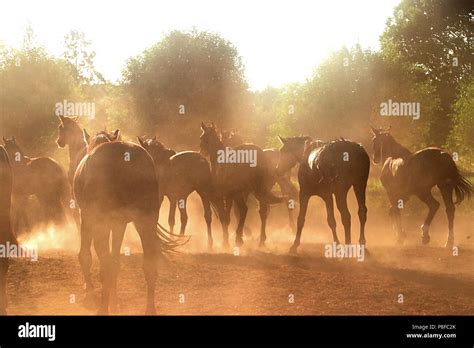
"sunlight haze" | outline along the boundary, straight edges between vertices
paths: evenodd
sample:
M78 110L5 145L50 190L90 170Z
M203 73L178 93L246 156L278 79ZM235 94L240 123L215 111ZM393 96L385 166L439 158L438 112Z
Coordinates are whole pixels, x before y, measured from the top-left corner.
M369 1L336 1L326 2L313 0L279 1L260 0L218 1L211 0L193 1L182 0L174 1L107 1L2 1L2 10L0 14L0 42L8 46L21 47L22 39L28 23L32 25L37 42L54 55L62 55L64 36L70 29L81 29L92 42L96 53L96 67L113 83L120 79L122 70L127 59L138 54L163 38L166 33L174 29L185 30L193 28L217 32L236 46L245 63L247 79L252 90L303 80L311 76L314 69L330 52L344 45L350 46L359 42L363 48L378 49L378 41L387 18L391 15L399 0Z

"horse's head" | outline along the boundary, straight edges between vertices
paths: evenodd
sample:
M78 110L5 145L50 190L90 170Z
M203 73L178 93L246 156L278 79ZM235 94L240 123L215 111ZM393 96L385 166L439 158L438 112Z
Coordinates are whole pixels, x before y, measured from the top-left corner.
M390 127L386 129L382 128L378 129L371 127L371 131L373 135L372 142L373 149L373 153L372 158L374 163L377 164L385 161L385 159L391 155L391 149L392 137L390 134Z
M98 132L95 136L91 137L84 128L83 133L83 137L88 146L87 148L87 152L89 153L99 145L103 143L118 141L121 141L121 136L120 131L121 130L117 129L113 132L102 131Z
M276 170L278 175L282 175L283 174L295 166L295 165L303 160L303 155L306 142L312 141L309 136L289 137L286 138L279 136L278 137L282 145L279 151L280 153L279 159Z
M71 144L78 143L82 141L82 131L77 122L79 117L58 116L60 123L58 126L58 137L56 141L57 145L61 148Z
M239 134L235 131L220 130L220 139L222 143L226 146L234 147L243 144L243 141Z
M155 136L149 139L144 139L144 137L140 137L136 136L139 143L150 155L153 159L156 165L160 165L164 163L172 156L176 153L175 151L165 147L162 143L157 140Z
M14 163L22 162L23 158L23 152L19 146L16 141L16 139L13 135L10 139L3 137L4 147L7 152L11 162Z
M213 153L216 153L218 149L224 147L220 139L215 126L213 123L209 126L206 126L202 121L201 126L202 133L200 137L200 150L203 155L209 155Z

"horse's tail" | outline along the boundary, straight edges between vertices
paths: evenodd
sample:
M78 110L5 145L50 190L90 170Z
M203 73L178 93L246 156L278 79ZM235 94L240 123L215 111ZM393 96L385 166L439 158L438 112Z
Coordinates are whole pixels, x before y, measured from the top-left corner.
M456 199L455 204L458 205L464 200L465 196L467 196L469 200L471 198L472 190L472 186L469 180L467 179L458 172L457 171L457 175L454 188Z
M462 175L459 171L454 161L450 155L446 154L449 158L449 167L450 165L449 179L454 185L454 190L456 197L456 201L454 202L457 206L464 200L466 196L470 200L473 189L472 185L469 180Z
M159 223L157 223L156 233L158 240L160 253L162 254L174 252L177 252L177 248L181 247L189 241L189 236L183 236L175 235L165 228Z

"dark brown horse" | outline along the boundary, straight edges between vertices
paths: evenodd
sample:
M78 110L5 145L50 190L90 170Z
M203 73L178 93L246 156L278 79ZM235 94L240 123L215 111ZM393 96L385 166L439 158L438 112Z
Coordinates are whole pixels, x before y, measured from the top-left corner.
M233 201L237 205L240 217L236 233L236 245L240 247L243 243L243 230L248 209L246 202L247 195L252 192L259 202L260 207L259 211L261 222L260 246L263 246L266 239L266 226L269 204L281 203L282 199L274 196L270 191L274 183L271 166L261 148L252 144L243 144L233 148L225 146L218 135L215 125L207 126L202 122L201 127L200 147L203 154L209 156L217 195L225 201L224 215L221 219L224 227L224 243L228 235L228 224L230 220L230 212Z
M102 286L102 297L99 314L107 314L109 310L109 297L112 287L116 280L118 269L110 253L109 246L110 231L122 230L127 223L133 222L140 236L144 255L144 268L147 285L147 301L146 314L155 314L154 294L156 278L156 260L163 252L175 248L177 244L169 240L157 230L158 214L158 185L153 160L146 150L136 144L114 141L101 143L82 159L76 171L74 179L74 193L81 210L81 242L80 259L87 259L92 241L100 261L100 271Z
M279 149L268 148L263 150L264 154L274 171L275 172L273 176L275 181L278 185L283 196L289 198L287 205L289 222L289 226L294 230L297 228L294 220L293 213L298 197L298 191L291 181L291 170L281 175L276 175L276 169L279 159ZM238 132L232 131L221 130L220 135L220 139L225 146L236 147L243 144L244 142ZM238 212L236 211L237 219L238 217ZM250 230L247 231L250 235Z
M36 195L42 210L44 223L52 222L58 225L62 225L65 221L69 196L66 176L61 167L56 161L48 157L44 157L30 158L26 156L18 145L14 136L10 139L3 138L6 150L8 152L13 173L13 188L14 216L15 230L18 231L20 222L23 218L27 229L29 225L25 211L27 206L28 197L31 195Z
M300 189L299 195L300 203L300 209L297 224L297 232L295 240L289 252L296 252L299 245L310 196L317 195L324 200L327 211L327 222L332 231L334 242L339 243L336 230L336 221L334 216L333 195L335 196L337 208L340 212L345 234L345 244L351 244L351 216L347 204L347 193L353 186L359 208L358 213L360 224L360 233L359 244L365 245L365 225L367 216L366 199L366 189L370 166L370 159L363 147L359 144L343 139L324 144L318 141L313 141L308 137L302 137L284 138L280 137L282 144L280 151L280 158L277 169L281 174L300 162L298 174Z
M181 219L180 234L184 235L188 219L187 210L187 198L192 192L196 191L200 197L204 208L204 217L207 225L208 245L211 248L213 244L212 231L211 225L212 221L212 215L211 204L214 204L216 211L222 210L222 203L218 202L214 190L211 171L209 163L200 153L192 151L185 151L176 154L173 150L167 148L155 138L144 140L137 136L140 145L148 151L154 160L159 181L160 193L160 204L164 196L168 197L170 203L170 207L168 219L171 233L173 232L175 221L175 216L176 206L178 205Z
M10 217L11 211L12 179L12 172L7 152L1 145L0 148L0 245L6 247L7 242L12 243L17 243L16 239L13 233L11 221ZM7 302L6 293L6 288L7 276L9 265L9 261L7 257L0 256L0 315L6 315Z
M412 195L416 196L429 207L429 212L421 228L422 232L422 243L426 244L430 242L429 229L430 225L440 205L431 192L434 185L438 186L445 204L448 221L448 234L446 248L452 248L454 241L454 227L455 205L461 203L466 195L470 198L472 191L472 187L469 181L460 174L454 161L450 155L438 148L426 148L413 153L396 141L390 133L390 129L372 129L373 137L373 159L375 163L383 163L380 179L387 193L391 206L389 214L392 218L398 233L398 240L401 244L406 237L402 227L400 210ZM453 191L456 196L456 202L453 203Z

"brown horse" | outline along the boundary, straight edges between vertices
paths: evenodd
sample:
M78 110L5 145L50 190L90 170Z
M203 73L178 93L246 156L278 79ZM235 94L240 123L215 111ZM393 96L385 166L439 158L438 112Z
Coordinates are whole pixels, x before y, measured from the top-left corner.
M64 172L59 164L54 160L48 157L44 157L30 158L26 156L18 145L14 136L10 139L3 138L6 150L8 152L13 173L13 195L15 223L15 230L18 231L21 220L25 220L26 228L30 227L25 210L29 195L35 195L39 201L45 223L52 222L59 226L65 222L67 209L65 209L69 198L67 180Z
M280 151L280 158L277 169L279 173L283 173L300 162L298 174L300 189L299 195L300 203L300 209L297 224L297 232L295 240L289 252L296 252L299 245L309 200L312 195L318 195L324 200L327 211L327 221L332 231L334 242L339 243L337 235L333 204L333 195L335 196L337 208L340 212L345 234L345 244L351 244L351 216L347 204L347 193L353 186L359 207L358 212L360 224L360 233L359 244L365 245L365 225L367 216L366 199L366 189L370 166L370 159L363 147L359 144L343 139L324 144L318 141L313 141L308 137L301 137L285 138L279 137L282 144Z
M16 239L13 233L11 221L10 217L12 188L12 172L7 152L1 145L0 148L0 245L7 247L6 246L7 242L12 243L17 243ZM9 265L9 261L7 257L0 256L0 315L6 315L7 302L6 293L6 288L7 276Z
M154 160L159 181L160 191L160 204L164 196L168 197L170 203L170 207L168 219L171 233L173 232L175 221L175 217L176 205L179 208L181 220L180 235L184 235L188 218L186 206L187 198L192 192L196 191L200 197L204 208L204 217L207 225L208 243L209 248L212 248L213 243L211 223L212 223L212 214L211 205L214 205L216 211L222 210L222 204L215 196L214 188L210 166L208 161L200 153L192 151L185 151L176 154L173 150L165 148L163 144L156 140L156 137L147 140L137 137L140 145L148 151Z
M270 191L274 183L271 166L260 147L252 144L243 144L233 148L225 146L218 135L214 125L208 126L201 122L200 148L203 154L209 156L217 195L224 200L224 215L221 219L224 229L224 243L228 237L228 224L230 220L230 212L233 201L237 205L240 217L236 233L236 246L243 246L243 230L248 209L246 202L247 195L252 192L259 202L260 207L259 211L261 222L260 246L263 246L266 239L266 222L269 204L281 203L282 199L274 196Z
M133 222L140 236L144 255L144 268L147 285L147 301L146 314L155 314L154 294L156 278L156 260L163 252L174 249L177 244L169 240L157 229L158 215L158 186L153 159L143 148L135 144L116 141L101 143L82 159L76 171L74 179L74 193L81 210L81 242L80 259L87 259L92 241L100 261L100 271L102 286L102 297L99 314L107 314L109 309L109 297L112 287L116 280L118 268L110 254L109 245L109 239L110 231L122 230L128 222Z
M294 230L297 228L294 220L293 213L298 197L298 191L291 181L291 169L282 175L276 175L276 169L279 158L279 149L268 148L263 150L264 154L274 171L275 172L273 176L276 184L278 185L283 196L289 198L287 206L288 212L289 226ZM220 135L220 139L225 146L236 147L243 144L244 142L238 132L232 131L221 130ZM238 217L238 212L236 211L237 219ZM250 234L250 229L246 233Z
M375 163L383 163L380 179L387 193L391 206L389 214L392 218L398 233L398 240L401 244L406 236L402 227L400 210L412 195L416 196L429 207L429 212L421 228L422 232L422 243L426 244L430 242L429 229L430 225L440 205L431 192L434 185L438 186L445 204L448 221L448 237L445 245L448 249L453 247L454 239L454 227L455 205L461 203L466 195L470 198L472 191L472 187L469 181L460 174L455 163L450 155L438 148L426 148L413 153L396 141L390 133L390 129L372 129L373 137L373 159ZM456 196L456 202L453 204L453 191Z

